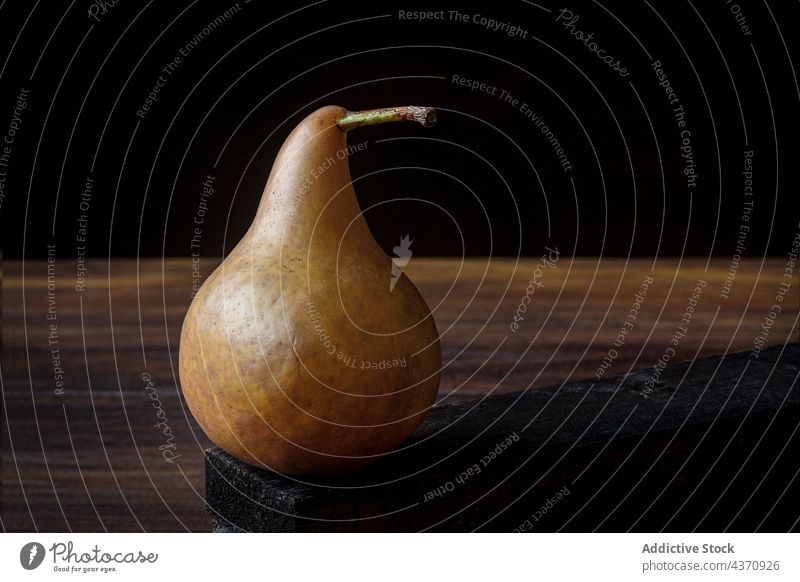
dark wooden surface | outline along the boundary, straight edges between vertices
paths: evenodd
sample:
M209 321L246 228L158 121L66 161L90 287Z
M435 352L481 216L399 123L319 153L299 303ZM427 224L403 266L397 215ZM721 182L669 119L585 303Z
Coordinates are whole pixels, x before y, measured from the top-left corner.
M800 342L766 348L756 356L743 352L672 364L664 370L652 392L644 393L653 370L645 369L618 376L591 379L434 407L413 436L401 447L362 472L334 479L286 476L247 465L215 447L206 451L206 497L215 532L273 532L564 531L716 532L790 531L798 527L800 508L795 502L800 485L794 478L800 466L800 390Z
M204 509L203 450L210 444L186 410L177 387L177 354L180 325L192 291L192 259L89 261L85 292L75 292L75 259L56 260L52 295L48 298L48 262L3 262L3 456L2 527L14 531L209 531L211 526ZM698 278L707 282L686 334L679 342L673 361L751 349L774 302L784 275L785 259L748 259L738 267L729 299L720 298L729 265L728 260L683 259L635 260L562 257L556 269L545 268L525 317L515 333L509 327L538 261L413 259L406 269L434 310L442 341L445 366L439 399L453 401L591 377L609 353L645 276L654 278L634 325L607 372L614 375L656 364L676 332ZM798 340L798 283L796 275L766 338L767 346ZM166 462L159 447L166 444L144 375L152 379L179 458ZM63 374L63 394L57 393L52 349L57 347ZM207 276L215 263L204 261L199 270ZM47 318L53 299L55 320Z

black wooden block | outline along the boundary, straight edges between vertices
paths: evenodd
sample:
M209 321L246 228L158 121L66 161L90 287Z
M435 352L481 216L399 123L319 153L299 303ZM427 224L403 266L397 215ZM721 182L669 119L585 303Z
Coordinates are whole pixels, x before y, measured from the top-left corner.
M289 478L248 466L214 447L206 452L206 498L215 531L587 531L668 530L784 531L797 528L800 507L794 501L798 492L800 401L797 380L800 369L800 343L766 349L755 359L748 352L667 365L650 393L646 389L654 369L639 370L622 376L583 381L435 407L403 447L362 472L333 480Z

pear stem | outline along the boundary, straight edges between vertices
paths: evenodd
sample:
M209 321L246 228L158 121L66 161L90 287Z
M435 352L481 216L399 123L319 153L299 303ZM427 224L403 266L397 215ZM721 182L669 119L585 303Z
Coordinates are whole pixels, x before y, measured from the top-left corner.
M393 107L352 112L348 111L346 115L335 122L340 129L345 131L362 126L401 121L415 121L426 127L432 127L436 122L436 114L434 109L430 107L410 106Z

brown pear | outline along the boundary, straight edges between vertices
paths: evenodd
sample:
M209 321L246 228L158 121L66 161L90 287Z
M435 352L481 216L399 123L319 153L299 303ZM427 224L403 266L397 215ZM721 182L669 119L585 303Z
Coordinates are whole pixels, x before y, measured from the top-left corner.
M359 470L399 447L417 427L435 400L440 380L441 352L435 321L417 289L375 242L360 209L349 173L347 131L362 125L410 119L429 126L436 120L432 109L411 106L356 112L329 105L310 114L287 137L273 165L256 216L245 236L203 284L189 308L182 328L179 361L181 385L190 410L210 439L230 454L250 464L292 475L323 475Z

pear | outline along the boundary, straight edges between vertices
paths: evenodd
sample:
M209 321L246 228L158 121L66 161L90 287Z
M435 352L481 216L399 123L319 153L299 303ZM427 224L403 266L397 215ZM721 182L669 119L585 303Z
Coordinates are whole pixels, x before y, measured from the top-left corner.
M419 291L375 242L360 209L349 173L347 131L365 125L410 119L430 127L436 120L431 108L409 106L356 112L329 105L310 114L288 136L275 160L253 222L243 238L199 289L187 312L180 337L179 370L183 393L191 412L210 439L228 453L250 464L290 475L330 475L359 470L397 448L416 429L435 400L440 380L441 352L435 321Z

